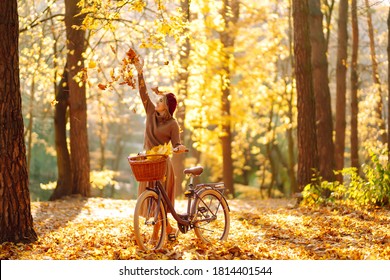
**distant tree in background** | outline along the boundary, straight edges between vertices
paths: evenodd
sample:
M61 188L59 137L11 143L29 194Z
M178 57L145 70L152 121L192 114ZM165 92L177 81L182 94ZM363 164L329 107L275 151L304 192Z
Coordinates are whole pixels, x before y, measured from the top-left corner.
M293 0L294 42L295 68L296 77L298 116L298 186L300 192L308 184L312 183L313 175L318 168L318 159L317 144L315 98L313 88L311 57L310 32L309 27L309 11L308 0Z
M67 56L69 95L70 134L70 140L71 162L73 177L72 193L86 196L90 196L90 169L89 148L87 128L87 115L86 92L84 77L79 73L84 73L84 59L83 54L86 48L85 37L85 30L74 27L81 26L84 16L80 15L81 9L78 5L79 0L65 0L65 20L67 39Z
M56 85L55 90L56 101L54 113L55 142L57 157L57 167L58 175L57 184L49 200L54 200L72 194L72 173L70 157L68 148L66 127L67 123L67 111L69 103L69 90L67 65L66 65L61 79L58 85Z
M183 42L179 47L179 66L176 83L177 83L177 96L179 104L176 114L176 118L178 122L179 126L181 130L181 139L184 144L188 146L187 140L188 136L185 126L185 113L186 111L185 100L188 95L188 86L190 58L190 38L186 37ZM176 194L179 196L183 194L183 188L182 183L184 179L183 171L185 167L184 164L186 156L185 152L180 154L174 154L172 159L173 167L175 171L176 178L175 182ZM190 5L191 0L184 0L180 2L183 13L182 17L184 22L190 22L191 18Z
M239 0L224 0L221 13L224 20L224 27L222 32L220 32L220 38L222 45L222 65L223 73L221 76L222 81L221 114L223 117L222 133L220 137L222 144L223 170L223 179L228 192L234 196L233 168L232 149L232 143L233 135L232 137L231 117L232 119L231 110L231 103L230 99L231 93L232 71L231 66L234 59L234 46L236 34L235 29L235 24L237 23L239 16Z
M382 87L379 74L378 65L378 60L376 52L375 40L374 35L374 28L372 20L372 13L369 1L365 0L365 4L367 19L368 34L369 40L370 50L370 54L372 70L372 77L375 88L374 92L375 96L376 105L375 109L376 113L376 119L378 130L378 139L384 144L387 140L387 134L385 124L383 109L383 104Z
M57 199L70 194L79 194L83 196L89 196L91 191L90 178L90 167L89 148L87 128L87 113L86 92L85 83L83 75L84 67L84 59L83 55L86 49L85 38L85 30L79 28L82 24L85 15L80 14L81 9L78 5L79 0L65 0L65 19L67 43L67 50L66 67L62 78L60 84L57 88L55 114L56 142L58 174L57 186L52 195L51 200ZM70 159L68 152L66 138L66 114L67 106L69 106L70 138Z
M335 134L335 170L342 170L344 167L345 136L346 124L346 89L347 59L347 49L348 33L347 29L348 11L348 0L340 0L338 19L338 33L337 54L336 77L336 108L335 115L336 113ZM343 181L343 176L339 173L336 177L339 182Z
M357 168L359 174L360 165L359 160L359 153L358 122L358 89L359 85L358 74L358 59L359 37L358 17L357 12L357 0L352 0L351 5L351 16L352 38L352 44L351 65L350 69L351 69L350 77L351 87L351 133L350 137L351 145L351 167Z
M389 8L387 21L388 39L387 53L388 67L388 71L387 75L388 81L388 112L390 112L390 6ZM388 138L387 142L388 150L388 164L390 167L390 113L388 113L388 135L387 133Z
M331 99L329 85L327 51L327 46L323 30L323 15L321 11L321 0L309 0L310 16L310 32L312 55L313 88L314 88L316 103L317 142L319 163L319 174L322 178L324 180L331 182L335 180L334 169L334 154L333 131L333 123L331 105Z

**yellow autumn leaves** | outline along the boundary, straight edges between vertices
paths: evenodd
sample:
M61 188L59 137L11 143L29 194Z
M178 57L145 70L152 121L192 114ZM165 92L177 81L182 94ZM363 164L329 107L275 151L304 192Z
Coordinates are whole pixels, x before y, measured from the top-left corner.
M163 144L165 145L160 145L156 146L151 149L147 151L146 152L147 155L156 155L154 154L165 155L170 156L172 153L172 146L168 143Z
M104 90L112 88L114 84L118 83L120 85L127 85L134 89L136 88L136 80L134 76L134 61L136 54L134 50L131 47L126 53L125 57L122 60L121 64L119 68L112 68L110 72L111 81L109 81L106 83L99 83L98 86L99 89ZM95 68L97 64L93 61L89 61L90 68ZM116 54L116 49L112 46L110 46L113 53Z
M176 242L167 242L163 249L151 252L140 251L135 242L132 221L136 200L120 200L97 198L87 198L74 197L62 200L46 202L32 202L32 213L34 220L34 227L39 237L37 242L30 244L18 244L6 243L0 244L0 259L56 260L75 259L79 260L148 259L192 260L229 259L246 260L266 259L289 260L346 259L361 260L365 259L390 260L390 213L388 209L355 210L345 207L335 208L325 207L319 208L297 207L289 207L290 200L229 200L231 219L231 227L227 241L207 245L200 243L192 231L180 235ZM186 200L177 200L175 206L179 212L186 210Z
M172 155L173 151L172 146L168 143L166 143L161 145L155 146L151 149L141 153L140 155L144 156L151 155L164 155L168 156ZM136 156L131 154L128 156L131 157Z

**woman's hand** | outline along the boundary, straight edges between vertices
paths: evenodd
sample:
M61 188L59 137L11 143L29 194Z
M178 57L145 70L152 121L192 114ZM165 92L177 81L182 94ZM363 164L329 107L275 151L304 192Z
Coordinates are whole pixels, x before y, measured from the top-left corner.
M142 73L143 69L144 62L142 58L139 55L135 57L134 61L134 65L136 69L139 74Z
M175 147L173 150L174 153L178 154L182 153L187 152L189 151L187 147L183 145L178 145L180 146Z
M136 69L138 73L142 73L144 64L144 62L142 58L134 49L130 48L128 52L127 53L128 57L130 58Z

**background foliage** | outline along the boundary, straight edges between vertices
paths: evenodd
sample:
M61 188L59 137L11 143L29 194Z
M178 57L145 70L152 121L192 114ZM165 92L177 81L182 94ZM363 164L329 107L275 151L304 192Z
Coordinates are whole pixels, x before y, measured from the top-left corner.
M144 118L137 90L124 85L114 84L110 90L100 90L98 84L109 82L113 71L118 71L126 51L132 46L145 58L145 73L149 87L159 85L161 89L177 92L176 76L182 71L179 58L183 41L189 37L191 48L188 64L189 84L187 96L182 99L186 109L185 129L191 136L187 141L194 151L187 160L187 165L202 164L206 167L205 180L217 180L221 178L222 149L219 140L226 117L221 110L221 90L225 85L221 42L218 37L223 21L220 10L223 1L191 0L191 21L183 20L180 2L173 0L160 1L124 0L120 1L102 0L84 0L79 2L87 16L81 28L87 29L88 48L84 55L87 67L88 128L95 195L123 198L134 197L136 187L126 160L127 155L142 150ZM291 195L291 178L289 174L288 132L296 134L296 97L291 60L291 1L270 0L262 1L241 0L239 20L234 28L235 45L231 52L234 57L232 68L231 106L232 140L235 182L249 186L256 190L267 190L264 195ZM50 193L50 182L56 181L57 173L53 135L54 85L60 81L66 57L64 15L64 1L58 0L18 1L20 20L20 67L23 104L30 175L30 188L34 200L46 200ZM387 148L377 138L377 122L373 108L376 89L371 80L369 47L365 25L366 10L361 2L359 6L360 42L359 68L360 72L359 106L360 156L365 165L364 173L359 176L349 169L343 172L350 179L343 185L331 186L336 196L353 197L362 202L384 203L389 196L387 162L380 154ZM387 91L386 23L387 7L385 2L370 3L373 15L382 90ZM336 18L332 17L330 22L328 54L330 86L334 105L335 84ZM294 136L293 168L296 169L296 141ZM367 191L375 188L375 194L367 197ZM347 141L346 166L349 162ZM323 11L328 13L327 7L324 0Z

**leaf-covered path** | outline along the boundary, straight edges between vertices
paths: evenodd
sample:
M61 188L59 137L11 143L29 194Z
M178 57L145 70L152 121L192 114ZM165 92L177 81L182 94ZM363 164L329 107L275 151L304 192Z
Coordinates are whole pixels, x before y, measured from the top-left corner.
M258 201L230 200L231 216L231 227L228 241L219 244L207 245L199 244L194 233L180 234L176 242L167 242L164 248L158 251L146 254L138 250L134 238L132 223L135 200L116 200L97 198L83 199L81 197L52 202L32 202L32 209L35 228L40 239L31 245L5 243L0 245L0 259L104 259L108 260L117 259L203 259L275 259L279 260L292 259L373 259L377 260L390 259L390 211L385 209L355 210L346 207L330 208L332 207L314 208L300 207L294 209L292 200L262 200ZM176 207L179 209L185 205L185 201L178 201Z

